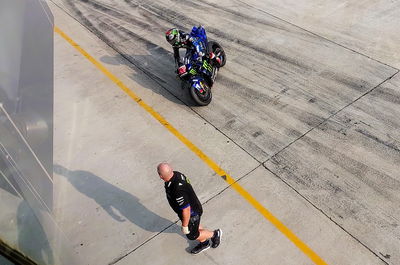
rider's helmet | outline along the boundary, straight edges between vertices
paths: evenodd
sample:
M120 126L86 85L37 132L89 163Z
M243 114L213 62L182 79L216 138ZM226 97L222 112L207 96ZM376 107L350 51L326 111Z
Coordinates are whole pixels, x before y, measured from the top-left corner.
M171 45L175 46L180 44L181 40L181 38L179 30L175 28L172 28L166 32L166 39Z

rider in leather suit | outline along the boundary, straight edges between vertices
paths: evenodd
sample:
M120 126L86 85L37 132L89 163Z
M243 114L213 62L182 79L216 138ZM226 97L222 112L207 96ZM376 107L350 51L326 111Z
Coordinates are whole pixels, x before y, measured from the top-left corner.
M207 54L207 49L204 45L199 39L195 38L184 32L175 28L172 28L166 32L166 40L172 45L174 53L174 57L177 67L178 67L177 72L179 76L187 72L182 72L184 65L180 60L179 49L182 48L188 49L194 47L198 56L198 61L202 61L204 59L209 59L213 62L220 66L222 60L212 52Z

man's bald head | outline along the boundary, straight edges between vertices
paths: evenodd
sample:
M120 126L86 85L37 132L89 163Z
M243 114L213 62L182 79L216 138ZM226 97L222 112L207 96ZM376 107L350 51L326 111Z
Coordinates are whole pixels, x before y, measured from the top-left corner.
M157 170L159 175L161 179L167 182L168 181L172 178L173 174L173 170L171 166L167 163L163 162L164 163L160 163L157 167Z

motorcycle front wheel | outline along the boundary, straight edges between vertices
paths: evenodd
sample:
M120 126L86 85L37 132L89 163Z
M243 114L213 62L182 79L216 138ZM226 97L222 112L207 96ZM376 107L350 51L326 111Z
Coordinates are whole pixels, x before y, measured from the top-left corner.
M193 86L190 86L190 92L191 96L196 103L201 106L206 106L211 102L212 98L211 88L205 83L207 82L202 81L204 92L202 93L197 89Z

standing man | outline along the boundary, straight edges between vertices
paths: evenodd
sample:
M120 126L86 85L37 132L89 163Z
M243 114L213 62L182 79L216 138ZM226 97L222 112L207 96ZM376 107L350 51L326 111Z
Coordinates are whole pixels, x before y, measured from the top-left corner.
M165 183L165 188L168 201L173 210L176 212L182 223L181 231L186 235L189 240L196 240L200 243L190 251L193 254L197 254L212 247L215 248L219 246L222 234L221 229L214 230L214 232L205 229L200 226L200 219L203 212L202 206L195 193L188 179L181 173L173 170L171 166L167 163L161 163L157 166L157 170L160 177Z

